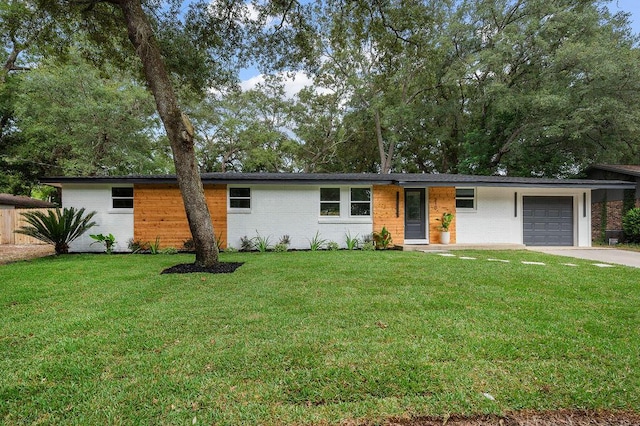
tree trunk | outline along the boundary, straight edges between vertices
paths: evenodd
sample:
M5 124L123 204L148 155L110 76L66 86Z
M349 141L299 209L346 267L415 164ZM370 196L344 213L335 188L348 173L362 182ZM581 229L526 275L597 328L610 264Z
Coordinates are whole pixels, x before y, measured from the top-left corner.
M391 170L392 159L394 151L393 143L389 145L388 152L385 148L384 143L384 139L382 133L382 125L379 111L377 108L374 113L375 124L376 130L376 135L380 158L381 174L389 174Z
M207 206L194 148L194 129L188 118L180 109L158 45L151 26L141 6L140 0L120 0L118 4L123 12L127 27L129 38L142 62L145 78L155 99L158 112L169 138L173 154L178 184L181 192L190 229L193 238L196 254L196 264L207 267L212 266L218 262L218 250L210 214Z

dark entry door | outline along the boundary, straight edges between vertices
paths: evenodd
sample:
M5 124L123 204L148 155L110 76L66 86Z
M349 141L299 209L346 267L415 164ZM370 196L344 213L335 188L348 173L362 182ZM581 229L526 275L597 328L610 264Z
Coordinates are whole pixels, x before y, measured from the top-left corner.
M426 220L425 197L425 188L419 188L417 189L405 189L405 239L426 239Z
M525 196L523 199L523 223L524 227L523 238L525 245L534 246L573 246L573 197L531 196Z

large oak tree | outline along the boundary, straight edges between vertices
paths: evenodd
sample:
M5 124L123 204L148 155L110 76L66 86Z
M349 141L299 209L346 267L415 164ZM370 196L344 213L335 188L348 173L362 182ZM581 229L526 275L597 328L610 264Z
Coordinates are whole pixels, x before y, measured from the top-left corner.
M142 76L154 97L157 109L171 145L177 178L196 252L196 265L211 266L218 262L218 252L211 218L205 198L194 146L194 127L181 107L176 89L202 92L216 83L229 78L242 60L258 52L272 59L262 61L275 66L285 66L290 58L297 59L303 57L295 53L305 51L306 43L303 18L304 8L295 1L258 3L251 8L243 2L220 0L211 2L195 1L184 5L179 1L158 2L135 0L81 0L75 1L39 0L37 5L60 22L60 32L84 31L95 50L89 53L98 61L105 60L131 67L131 56L123 39L125 34L139 60Z

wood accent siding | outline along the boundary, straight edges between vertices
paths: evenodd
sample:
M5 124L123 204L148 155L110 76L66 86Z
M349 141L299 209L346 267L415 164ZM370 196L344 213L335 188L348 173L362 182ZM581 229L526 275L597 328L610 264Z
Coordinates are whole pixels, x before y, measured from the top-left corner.
M173 247L181 249L185 241L192 237L189 229L181 194L177 185L161 184L135 184L134 189L134 240L145 242L154 242L158 236L161 248ZM205 185L204 190L216 237L222 237L222 247L226 248L227 238L227 194L226 185Z
M448 212L456 214L455 201L456 192L455 187L430 187L428 193L428 207L429 229L429 240L430 244L438 244L441 242L440 237L441 218L443 213ZM450 244L456 243L456 219L454 215L453 221L450 227Z
M373 186L373 231L379 232L384 226L391 234L393 244L398 245L404 244L404 192L402 187L391 185L377 186Z

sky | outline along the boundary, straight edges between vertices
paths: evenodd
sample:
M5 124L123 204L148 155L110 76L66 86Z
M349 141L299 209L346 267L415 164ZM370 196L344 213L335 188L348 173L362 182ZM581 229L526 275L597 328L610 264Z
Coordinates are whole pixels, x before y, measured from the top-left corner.
M622 11L631 13L631 26L633 30L636 34L640 32L640 0L613 0L609 6L612 12Z
M632 31L637 34L640 33L640 0L613 0L608 6L613 13L620 11L631 13L630 19ZM264 81L264 79L255 68L250 68L241 71L240 76L242 90L248 90L255 87L259 83ZM293 97L297 92L306 86L311 84L312 82L307 76L302 73L296 73L295 77L289 80L285 84L285 89L286 93L289 97Z

